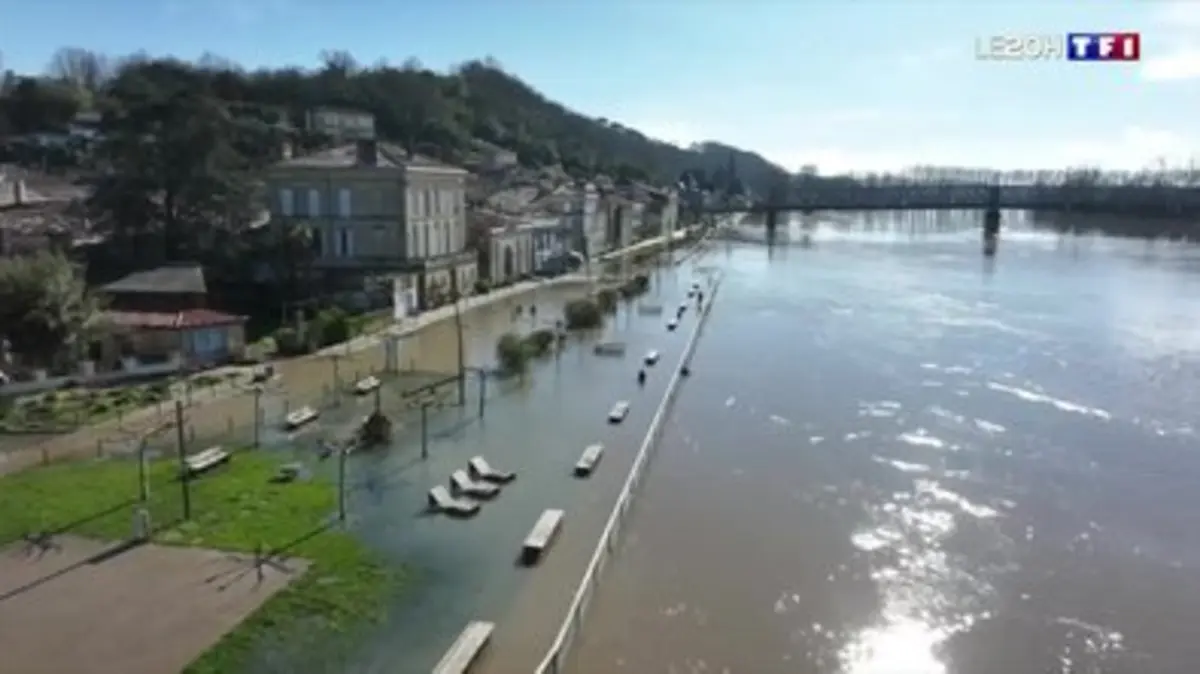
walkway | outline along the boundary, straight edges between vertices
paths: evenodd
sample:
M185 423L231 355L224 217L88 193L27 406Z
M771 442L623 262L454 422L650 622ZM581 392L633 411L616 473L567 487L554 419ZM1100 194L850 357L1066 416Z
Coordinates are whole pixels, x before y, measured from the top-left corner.
M365 672L428 671L470 619L489 619L499 624L492 644L473 672L531 672L555 634L572 594L665 387L670 372L690 332L690 312L678 333L663 329L667 316L645 316L623 309L610 336L628 343L625 359L600 358L591 352L591 342L574 343L559 359L538 365L529 375L529 386L514 388L490 402L483 422L472 420L432 442L428 461L419 460L419 447L411 443L384 456L362 458L353 468L354 479L375 484L357 494L352 504L362 536L392 556L418 567L421 580L411 593L401 598L375 644L363 654ZM474 519L463 521L423 515L427 490L478 454L486 455L495 466L516 471L520 477ZM564 528L540 566L530 569L516 565L521 543L539 514L550 506L566 509ZM662 301L668 314L684 296L692 275L687 268L662 273L664 289L650 292L646 302ZM573 478L570 471L585 445L600 441L607 451L595 475L585 481ZM653 347L662 353L643 391L634 380L641 355ZM605 418L610 405L620 398L633 400L631 416L620 426L609 425ZM435 421L440 429L455 429L459 410Z

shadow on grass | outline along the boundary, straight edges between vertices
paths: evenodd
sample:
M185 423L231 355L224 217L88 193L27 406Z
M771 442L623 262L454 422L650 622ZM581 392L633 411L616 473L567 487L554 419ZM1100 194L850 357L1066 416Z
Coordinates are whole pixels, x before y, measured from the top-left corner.
M336 521L332 517L330 520L316 525L309 531L276 547L268 548L262 543L252 555L240 553L231 553L225 558L234 560L244 566L212 575L205 579L205 584L217 584L217 590L222 592L229 589L251 573L255 573L255 586L261 585L264 580L268 569L287 575L293 575L295 571L287 565L286 553L296 549L304 543L324 533L333 527Z
M26 543L26 548L34 547L40 549L43 554L50 548L56 546L53 539L58 536L86 526L131 507L138 502L138 498L130 498L53 528L43 529L27 529L19 535L11 535L6 538L0 538L0 547L22 540Z

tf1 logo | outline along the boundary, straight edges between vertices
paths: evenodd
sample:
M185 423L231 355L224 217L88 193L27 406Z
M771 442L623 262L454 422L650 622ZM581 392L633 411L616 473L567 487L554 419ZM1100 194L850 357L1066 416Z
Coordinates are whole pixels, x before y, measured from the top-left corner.
M1052 35L1025 35L1009 34L997 35L976 39L976 59L981 60L1010 61L1044 61L1048 60L1136 62L1140 60L1141 48L1140 32L1106 32L1102 33L1072 33Z

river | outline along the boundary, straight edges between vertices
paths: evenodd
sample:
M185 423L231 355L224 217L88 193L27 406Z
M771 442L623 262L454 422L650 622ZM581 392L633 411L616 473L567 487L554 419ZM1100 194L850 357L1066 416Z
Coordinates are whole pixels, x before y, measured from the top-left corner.
M975 219L915 227L910 218L892 228L875 216L869 227L815 228L810 248L729 244L712 258L726 267L722 292L628 524L621 548L608 566L568 668L570 673L834 674L1191 673L1200 661L1200 458L1195 435L1200 357L1200 248L1096 237L1067 237L1016 227L1005 230L996 259L983 260Z

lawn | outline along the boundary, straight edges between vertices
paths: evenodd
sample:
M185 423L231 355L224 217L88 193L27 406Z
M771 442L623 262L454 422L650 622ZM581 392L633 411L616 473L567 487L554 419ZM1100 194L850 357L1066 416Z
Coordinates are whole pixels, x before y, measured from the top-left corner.
M270 483L279 463L263 454L241 452L229 464L192 483L192 519L179 523L181 508L180 484L172 479L177 466L169 459L149 464L151 516L157 528L155 542L171 545L194 546L254 553L261 545L269 550L289 545L280 555L310 560L310 568L185 670L190 674L243 672L261 644L296 639L318 648L344 643L343 637L381 618L384 602L408 579L404 573L389 567L347 534L335 528L319 530L335 514L336 489L321 479L279 485ZM106 539L124 539L131 531L133 500L138 496L139 470L133 460L59 464L0 478L0 542L13 541L28 531L55 530L73 522L72 533Z

